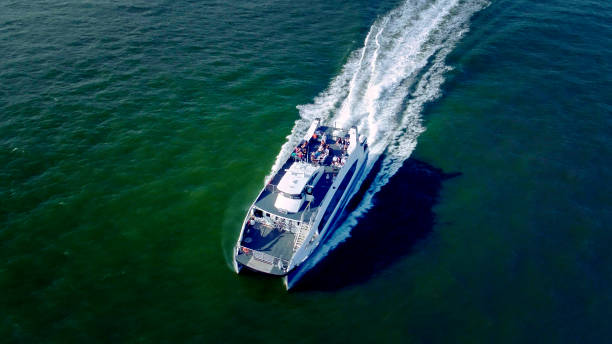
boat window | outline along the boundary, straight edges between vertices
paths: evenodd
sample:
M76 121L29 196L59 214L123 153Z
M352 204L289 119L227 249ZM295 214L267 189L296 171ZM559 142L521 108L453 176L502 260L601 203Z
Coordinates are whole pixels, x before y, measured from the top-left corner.
M268 217L270 217L270 213L266 213L264 214Z
M319 233L321 232L332 213L337 206L340 199L344 193L355 171L357 163L353 163L349 170L335 192L335 193L330 202L328 207L327 207L323 216L319 224L318 229Z
M290 194L282 192L279 192L285 197L291 199L302 199L302 195L301 194L293 195L295 194Z
M263 217L263 211L259 209L254 209L253 214L256 217Z

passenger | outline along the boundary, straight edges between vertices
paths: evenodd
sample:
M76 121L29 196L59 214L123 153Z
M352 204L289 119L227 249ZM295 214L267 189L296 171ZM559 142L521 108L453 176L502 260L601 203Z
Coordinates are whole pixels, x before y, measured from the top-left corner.
M330 155L330 153L329 149L326 148L325 153L324 151L324 156L323 160L325 161Z

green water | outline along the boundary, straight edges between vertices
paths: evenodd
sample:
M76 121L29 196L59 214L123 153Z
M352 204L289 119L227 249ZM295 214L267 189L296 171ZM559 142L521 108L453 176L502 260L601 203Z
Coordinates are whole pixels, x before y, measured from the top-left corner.
M230 252L246 210L257 193L300 114L295 106L312 102L342 70L354 51L362 47L372 24L402 2L339 1L298 4L287 1L175 1L7 1L0 4L0 315L0 336L8 343L160 342L605 342L610 336L612 260L609 249L612 200L607 180L611 174L612 50L611 6L607 2L558 0L542 4L525 1L494 1L470 20L469 30L445 61L451 68L437 98L417 114L425 128L411 157L458 176L443 181L433 208L433 226L418 240L356 280L328 288L309 287L288 294L279 280L257 275L235 275L229 267ZM366 214L360 231L410 232L412 223L373 225ZM351 261L335 259L328 280L343 275ZM355 241L348 238L338 249L359 256ZM458 15L473 1L460 1L450 16ZM401 185L406 174L400 172L390 185ZM375 196L374 204L395 204Z

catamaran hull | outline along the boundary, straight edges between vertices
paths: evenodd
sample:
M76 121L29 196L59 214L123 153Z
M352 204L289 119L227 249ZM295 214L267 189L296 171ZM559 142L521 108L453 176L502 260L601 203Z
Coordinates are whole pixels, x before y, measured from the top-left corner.
M339 220L344 218L346 207L357 192L362 182L367 160L367 151L358 172L355 176L349 189L341 203L341 207L338 211L336 216L330 221L334 221L337 223L332 223L332 227L325 232L321 240L310 255L309 257L315 256L334 234L342 224ZM287 290L294 288L308 271L316 266L317 262L312 263L310 259L306 259L303 263L295 267L291 270L283 278L283 282Z

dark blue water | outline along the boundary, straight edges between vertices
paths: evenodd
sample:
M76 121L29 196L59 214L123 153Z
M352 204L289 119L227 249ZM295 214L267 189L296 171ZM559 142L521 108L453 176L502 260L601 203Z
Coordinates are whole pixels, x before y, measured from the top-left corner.
M608 319L612 316L611 189L606 182L612 174L612 5L605 1L480 1L474 0L344 1L297 3L286 1L87 1L32 1L0 3L0 293L0 336L8 343L53 342L507 342L602 343L612 336ZM279 151L313 116L361 128L375 153L370 177L352 205L353 213L296 290L288 294L279 280L253 274L235 275L229 267L229 254L246 211L279 155Z

